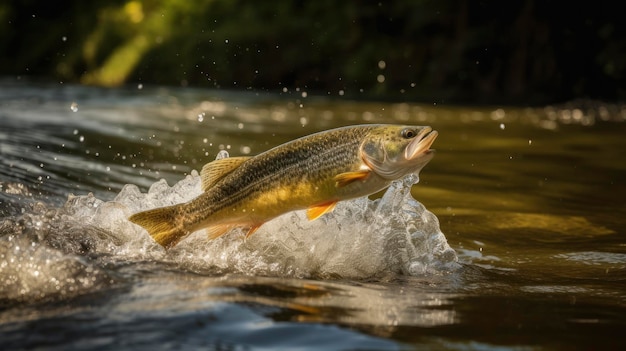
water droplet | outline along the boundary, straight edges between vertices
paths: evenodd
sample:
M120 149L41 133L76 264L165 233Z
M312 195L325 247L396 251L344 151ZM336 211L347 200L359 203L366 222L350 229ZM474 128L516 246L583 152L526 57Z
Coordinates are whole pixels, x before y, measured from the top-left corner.
M384 60L380 60L378 63L378 68L381 69L381 70L386 68L386 62Z
M62 41L65 42L67 41L67 37L66 36L62 36Z
M505 124L503 123L502 122L499 126L501 130L504 130L505 128Z
M377 77L377 81L380 83L383 83L385 80L385 76L381 74L380 73Z
M80 143L81 142L84 142L85 138L85 137L81 135L79 138Z
M137 88L138 90L142 90L143 88L143 84L139 83L141 84L138 84Z
M243 123L239 123L237 127L239 128L237 129L243 129L244 128L244 124Z
M73 112L77 112L78 110L78 104L76 102L72 102L70 106L71 111Z
M220 150L217 155L216 158L216 160L224 159L229 157L229 153L228 152L224 150Z

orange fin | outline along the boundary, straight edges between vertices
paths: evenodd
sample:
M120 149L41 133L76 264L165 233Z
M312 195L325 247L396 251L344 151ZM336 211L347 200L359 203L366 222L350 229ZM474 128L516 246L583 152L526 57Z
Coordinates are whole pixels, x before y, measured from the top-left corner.
M369 176L370 172L369 170L361 170L359 171L351 172L347 172L336 175L334 178L337 187L343 187L355 181L359 181L364 180Z
M338 201L331 201L318 205L312 206L308 208L306 213L309 220L314 220L318 218L324 214L332 211L335 207Z
M261 224L256 224L251 227L250 228L247 232L245 237L247 238L249 237L257 231L264 223L259 223Z
M203 166L200 174L202 182L202 190L206 191L214 185L220 180L240 166L240 165L252 157L229 157L213 161Z
M222 225L217 225L208 227L206 230L207 235L210 240L215 239L225 234L236 226L229 224L220 224Z

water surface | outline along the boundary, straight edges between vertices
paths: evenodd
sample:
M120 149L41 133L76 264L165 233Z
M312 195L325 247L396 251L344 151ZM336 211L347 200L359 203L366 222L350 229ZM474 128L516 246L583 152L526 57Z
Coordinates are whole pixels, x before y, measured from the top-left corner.
M109 90L88 87L3 81L0 90L0 341L7 349L178 349L188 347L215 349L292 349L301 347L323 349L618 349L626 346L626 255L625 167L623 160L626 107L587 101L538 108L445 106L440 104L366 102L289 92L279 94L154 87L133 87ZM298 211L269 222L246 241L238 230L210 243L198 232L167 253L151 241L145 232L125 220L128 215L142 209L185 201L200 194L197 171L224 149L232 156L257 154L276 145L316 131L357 123L396 123L430 125L439 131L436 156L424 169L416 186L411 179L395 183L386 193L341 204L333 214L309 223Z

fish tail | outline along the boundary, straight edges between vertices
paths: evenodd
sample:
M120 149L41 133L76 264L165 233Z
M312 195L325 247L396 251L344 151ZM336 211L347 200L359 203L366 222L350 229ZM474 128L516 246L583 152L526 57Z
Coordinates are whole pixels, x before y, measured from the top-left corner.
M129 217L130 221L141 226L147 230L152 238L159 244L165 248L168 249L174 246L190 232L183 227L180 220L179 210L180 205L174 205L145 211L134 214Z

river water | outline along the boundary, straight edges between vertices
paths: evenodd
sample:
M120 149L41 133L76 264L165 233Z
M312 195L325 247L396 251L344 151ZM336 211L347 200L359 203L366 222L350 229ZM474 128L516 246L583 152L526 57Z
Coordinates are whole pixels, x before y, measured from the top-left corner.
M626 106L586 101L537 108L449 106L438 104L368 102L287 90L279 94L138 86L114 89L3 80L0 84L0 345L7 350L162 350L191 348L216 350L369 349L531 350L538 349L620 349L626 346L626 164ZM430 125L439 132L436 155L417 178L403 179L375 196L341 203L334 212L309 223L301 212L287 214L267 223L247 240L238 229L212 242L198 232L165 253L143 230L125 219L140 210L187 201L201 193L197 171L224 149L232 156L254 155L294 138L333 127L365 123L392 123Z

